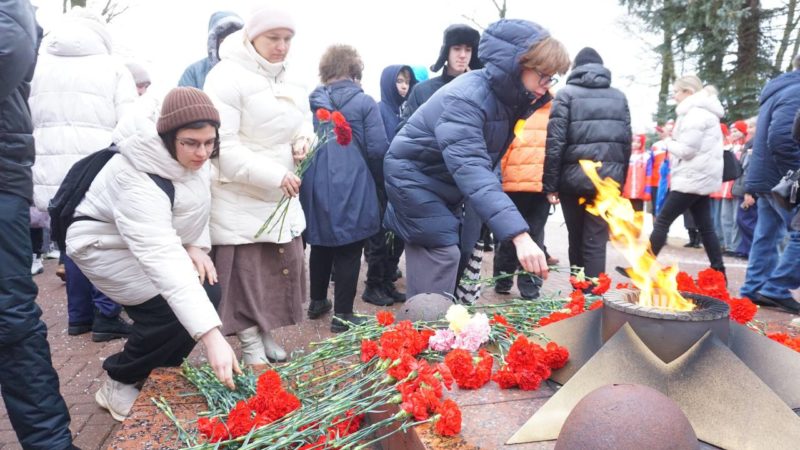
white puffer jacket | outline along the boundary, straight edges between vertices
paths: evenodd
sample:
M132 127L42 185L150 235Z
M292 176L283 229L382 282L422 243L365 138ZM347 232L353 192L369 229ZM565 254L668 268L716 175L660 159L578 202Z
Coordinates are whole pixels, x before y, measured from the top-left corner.
M36 160L33 168L34 200L36 207L44 212L67 172L75 162L85 156L110 145L112 132L118 121L137 97L134 81L128 69L118 60L110 55L111 42L102 25L87 19L72 17L52 30L42 46L47 50L39 57L34 75L29 103L31 109L36 147Z
M313 137L311 117L307 92L301 85L292 82L283 63L272 64L259 55L240 29L226 38L220 49L221 61L209 72L203 89L213 101L221 116L220 134L221 146L219 158L212 161L212 188L211 237L213 245L235 245L259 242L285 243L300 235L305 228L305 219L298 198L292 198L281 234L279 225L270 232L265 232L256 240L254 236L269 215L274 211L282 195L280 185L286 173L294 170L292 143L300 137Z
M719 190L722 183L723 161L723 139L719 120L724 114L724 110L716 95L712 95L705 89L685 99L676 107L677 119L672 136L673 140L668 144L671 168L670 189L678 192L701 195L708 195Z
M125 305L137 305L160 294L164 297L185 329L196 339L222 323L200 283L194 266L184 247L192 245L208 251L210 244L208 229L210 206L209 175L208 164L198 171L186 169L170 156L157 133L153 118L131 113L123 119L113 134L122 154L114 156L100 172L74 215L92 217L99 221L76 221L69 228L66 242L68 254L96 287L118 303ZM175 189L174 206L170 206L169 198L146 173L157 174L172 181Z

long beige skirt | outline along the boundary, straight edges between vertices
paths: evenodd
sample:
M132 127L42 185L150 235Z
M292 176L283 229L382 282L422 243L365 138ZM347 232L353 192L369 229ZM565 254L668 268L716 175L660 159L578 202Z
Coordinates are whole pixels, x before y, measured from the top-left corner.
M259 243L239 245L226 245L214 246L213 257L222 291L222 298L219 309L219 313L223 326L223 334L230 335L256 325L263 330L270 330L299 323L303 318L303 304L307 297L306 273L302 241L299 237L286 244Z

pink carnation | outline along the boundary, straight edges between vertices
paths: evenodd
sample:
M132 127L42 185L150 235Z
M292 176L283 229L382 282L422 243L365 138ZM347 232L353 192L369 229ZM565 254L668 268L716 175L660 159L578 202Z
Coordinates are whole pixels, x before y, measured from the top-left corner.
M455 342L452 347L459 348L473 352L477 351L484 342L488 341L491 330L488 317L482 313L476 313L470 320L456 337Z
M447 329L439 329L429 340L429 348L435 351L447 351L451 350L456 339L455 334L451 330Z

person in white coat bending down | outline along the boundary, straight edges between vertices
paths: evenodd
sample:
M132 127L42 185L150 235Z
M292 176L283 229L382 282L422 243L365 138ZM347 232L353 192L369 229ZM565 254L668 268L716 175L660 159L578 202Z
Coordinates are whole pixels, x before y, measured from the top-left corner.
M122 351L107 358L103 364L109 378L95 396L99 405L108 410L117 421L125 420L139 392L138 385L157 367L179 366L199 339L204 345L211 365L219 380L233 389L233 372L240 372L235 355L220 331L221 322L215 310L221 296L215 268L207 253L210 249L209 227L210 197L208 160L217 156L219 149L219 115L208 96L196 88L180 87L171 90L165 98L157 123L145 113L126 115L115 130L114 139L120 150L97 175L75 213L76 219L68 229L66 243L67 253L97 288L122 305L133 322L132 331Z

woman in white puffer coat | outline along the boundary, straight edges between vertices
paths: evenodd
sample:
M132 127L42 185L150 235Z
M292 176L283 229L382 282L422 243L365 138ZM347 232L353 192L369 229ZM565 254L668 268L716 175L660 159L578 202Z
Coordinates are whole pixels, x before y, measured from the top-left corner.
M122 62L111 55L112 47L110 36L102 20L87 12L76 12L70 14L46 36L43 44L44 52L39 56L31 87L30 104L36 147L36 160L33 168L34 200L36 207L42 211L47 211L48 204L57 191L67 172L78 159L110 146L112 133L119 120L133 105L137 97L137 90L131 73Z
M112 48L111 38L102 19L84 9L75 9L50 31L44 40L33 77L29 102L34 129L36 159L33 167L34 203L39 210L46 212L49 204L70 168L80 159L112 144L112 133L120 118L132 108L137 97L136 87L130 72L122 62L111 56ZM66 282L69 335L77 335L92 331L92 339L97 342L127 336L130 326L119 317L121 308L92 286L69 259L62 256L56 274Z
M724 266L719 241L715 233L710 211L710 195L721 188L723 167L723 139L719 121L725 112L718 98L716 89L712 86L703 87L701 80L692 74L675 80L673 95L678 104L676 108L677 119L668 148L671 167L670 189L663 206L656 218L650 240L651 249L656 256L665 244L669 227L678 216L687 211L691 212L701 236L711 267L724 273Z
M236 333L241 343L245 363L264 363L268 359L278 361L286 359L286 353L272 337L270 330L299 323L302 319L303 304L307 299L306 274L301 234L305 228L304 214L298 199L300 180L294 173L296 162L304 158L313 132L307 91L287 73L286 59L294 33L294 22L287 12L276 8L265 7L254 11L243 29L228 36L220 47L221 60L209 73L203 88L220 112L221 157L212 161L212 206L210 227L214 261L220 276L223 292L220 313L225 335ZM288 212L281 225L256 237L257 231L274 210L283 195L290 197Z
M127 416L138 394L136 384L144 380L155 367L180 365L199 340L203 342L211 364L219 379L233 388L232 371L238 371L235 354L220 332L221 322L215 310L220 294L215 268L207 253L210 249L208 222L210 211L209 174L207 160L219 152L218 133L219 115L207 95L193 87L175 88L166 96L158 122L145 115L132 114L124 118L114 133L121 155L114 156L98 174L75 212L75 219L67 233L67 252L80 269L99 289L124 306L133 323L131 334L122 352L110 356L102 364L109 377L94 398L120 422ZM157 176L162 184L170 182L174 189L174 198L152 176Z

